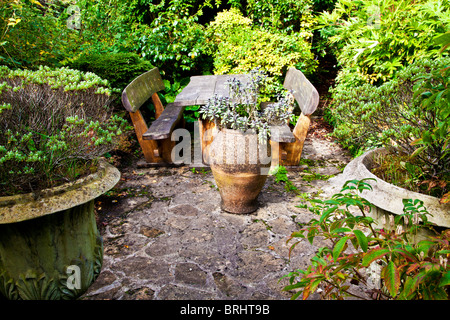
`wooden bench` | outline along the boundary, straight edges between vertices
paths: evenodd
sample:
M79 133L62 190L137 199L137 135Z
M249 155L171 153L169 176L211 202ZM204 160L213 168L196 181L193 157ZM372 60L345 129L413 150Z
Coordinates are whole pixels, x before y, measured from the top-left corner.
M133 80L122 92L122 104L129 113L134 126L137 137L147 163L155 165L166 165L173 164L172 153L175 142L171 140L171 136L174 129L178 127L184 127L184 123L183 112L185 107L177 103L168 104L164 107L159 98L157 93L166 88L161 78L158 68L154 68ZM151 98L155 107L155 119L149 128L139 109Z
M292 67L287 72L283 86L286 89L291 90L297 103L300 107L301 113L293 130L291 135L289 135L290 129L286 126L283 128L279 128L280 132L273 132L271 137L272 153L272 159L278 159L280 165L287 167L293 167L298 166L300 161L304 143L311 122L310 115L316 110L319 103L319 95L316 89L304 75L302 72Z

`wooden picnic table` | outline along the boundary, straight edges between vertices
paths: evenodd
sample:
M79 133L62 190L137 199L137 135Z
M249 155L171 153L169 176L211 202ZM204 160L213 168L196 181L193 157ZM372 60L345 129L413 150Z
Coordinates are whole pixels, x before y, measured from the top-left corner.
M227 81L234 78L239 80L243 83L246 83L249 79L249 74L228 74L226 75L214 75L192 76L189 83L177 96L174 103L178 106L206 105L209 99L216 95L225 97L229 95L229 91ZM281 126L272 127L271 130L273 134L271 139L280 142L294 142L295 138L289 127L287 125Z
M158 68L154 68L134 79L122 92L122 104L129 113L133 123L139 143L142 149L147 163L154 164L169 164L173 162L172 153L175 143L171 139L172 133L176 128L184 126L183 112L186 106L205 105L214 95L223 96L229 95L227 80L235 78L245 83L250 79L248 74L192 76L189 83L176 98L174 102L163 106L157 93L165 88ZM282 164L288 166L297 166L299 162L310 121L310 115L316 110L319 100L318 92L303 74L302 72L292 67L287 72L283 86L287 89L291 90L297 103L302 111L293 130L288 125L276 126L271 126L271 135L270 140L273 158L280 159ZM139 109L151 97L155 106L155 121L148 127ZM208 151L204 147L213 140L208 136L213 124L199 119L202 142L202 151Z
M245 74L228 74L226 75L214 75L192 76L189 83L177 96L174 103L181 106L206 105L208 100L216 95L223 96L229 96L228 86L226 82L234 77L244 83L249 80L249 75Z

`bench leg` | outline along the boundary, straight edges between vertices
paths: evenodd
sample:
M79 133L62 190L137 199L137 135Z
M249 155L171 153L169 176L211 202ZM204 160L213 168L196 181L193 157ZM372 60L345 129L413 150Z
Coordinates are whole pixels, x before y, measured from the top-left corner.
M141 112L139 110L135 112L129 112L136 134L139 143L143 152L146 162L151 163L160 163L164 162L163 158L159 154L159 147L157 142L153 140L143 140L142 136L148 129L145 121L142 116Z
M277 156L279 161L279 165L286 166L284 167L298 166L300 161L304 143L311 121L310 116L306 116L301 114L293 131L296 141L292 143L279 143L279 149L274 151L273 155Z

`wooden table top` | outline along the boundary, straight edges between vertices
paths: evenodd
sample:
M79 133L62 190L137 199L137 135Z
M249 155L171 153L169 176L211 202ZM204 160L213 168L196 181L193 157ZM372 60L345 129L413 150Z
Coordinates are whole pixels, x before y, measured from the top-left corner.
M226 81L233 78L238 79L244 83L250 76L246 74L229 74L225 75L214 75L196 76L192 76L189 83L177 96L174 102L177 105L182 106L205 105L209 99L213 97L216 94L220 96L228 96L229 94L228 86L226 85Z
M207 104L208 99L212 98L216 94L219 96L229 96L229 90L226 81L233 78L239 79L243 84L250 79L248 74L228 74L226 75L216 75L192 76L189 83L177 96L174 102L177 106L184 106L203 105ZM292 132L288 126L284 125L285 126L271 126L272 136L272 141L287 142L295 142L295 138Z

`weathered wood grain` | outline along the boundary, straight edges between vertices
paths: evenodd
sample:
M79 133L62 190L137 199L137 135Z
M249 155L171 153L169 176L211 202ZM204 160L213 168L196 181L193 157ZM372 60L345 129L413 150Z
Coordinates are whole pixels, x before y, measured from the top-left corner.
M158 95L158 91L162 91L165 87L160 75L158 68L154 68L133 80L122 92L122 102L124 106L129 112L140 145L147 163L152 164L159 165L164 163L169 164L172 162L171 155L172 148L175 146L175 142L171 141L171 134L174 128L180 124L184 124L183 117L184 106L174 104L164 107ZM155 107L155 120L149 129L139 109L150 97Z
M145 121L142 116L141 112L138 110L135 112L129 112L137 137L145 158L147 162L152 163L160 163L164 160L159 156L154 154L154 150L158 150L158 145L156 141L148 140L143 140L143 135L148 129L147 125Z
M203 105L207 104L208 100L216 94L220 96L229 96L228 85L226 85L226 81L232 78L236 78L245 83L249 78L249 76L245 74L233 74L229 75L217 75L195 76L191 77L189 83L177 96L174 102L184 106L199 105Z
M316 89L304 75L303 73L295 68L290 68L287 72L283 86L288 90L292 90L294 97L300 108L302 112L305 116L311 115L316 109L318 105L319 101L319 95Z
M291 143L280 143L280 147L281 151L286 153L286 157L281 159L281 165L286 166L298 166L300 161L305 139L307 135L308 130L311 121L310 116L306 116L301 114L293 131L293 135L295 136L295 142Z
M270 129L271 134L270 139L271 140L275 142L287 142L291 143L296 141L295 137L288 125L282 125L278 126L271 126Z
M170 139L173 130L183 117L183 112L186 107L175 104L168 104L163 111L159 117L154 121L148 129L142 136L144 140L157 140Z
M136 78L123 90L122 95L122 102L126 110L130 112L135 112L155 93L164 89L165 87L160 75L158 68L155 68L145 73L144 73Z
M207 120L200 119L198 120L199 124L199 128L201 140L201 142L202 160L203 164L209 165L209 153L210 145L212 142L215 135L217 134L218 130L215 125L214 122Z

